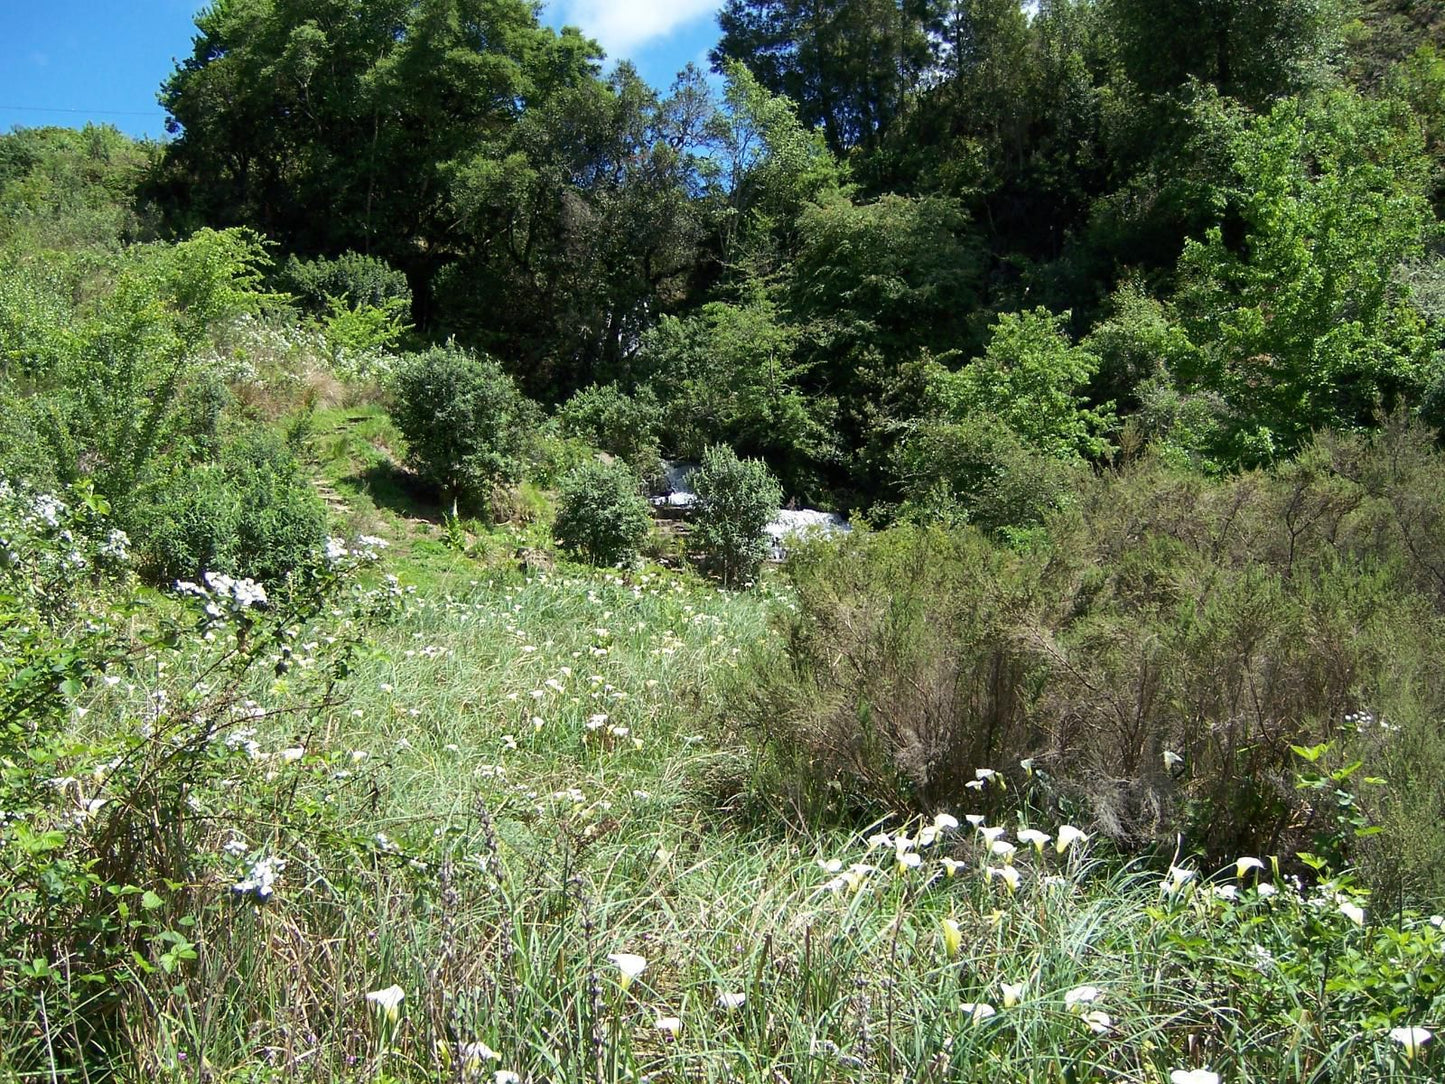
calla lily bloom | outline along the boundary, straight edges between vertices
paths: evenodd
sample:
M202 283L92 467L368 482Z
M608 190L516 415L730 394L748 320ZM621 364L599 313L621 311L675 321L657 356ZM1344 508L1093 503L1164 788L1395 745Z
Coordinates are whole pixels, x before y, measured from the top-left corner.
M942 919L941 930L946 955L951 959L956 958L960 950L961 944L961 928L955 919L950 917Z
M1365 920L1365 913L1362 907L1348 899L1343 899L1338 904L1338 910L1357 925L1363 925Z
M1013 844L1003 840L995 840L990 845L990 853L1007 864L1011 864L1017 849Z
M1406 1057L1411 1060L1419 1053L1423 1046L1433 1038L1433 1033L1428 1029L1421 1027L1397 1027L1390 1030L1389 1035L1390 1039L1400 1045Z
M959 821L953 815L946 813L939 813L935 815L933 825L938 831L951 830L959 828Z
M955 876L957 872L964 864L949 857L943 857L942 862L946 872L946 876L951 878Z
M397 984L384 989L367 993L364 997L387 1022L395 1022L399 1015L400 1005L405 995L404 990Z
M1242 881L1250 870L1260 870L1264 868L1264 864L1260 859L1249 856L1244 856L1236 860L1236 878Z
M1015 983L1001 982L1000 985L1003 996L1003 1004L1005 1008L1010 1008L1020 1004L1027 983Z
M662 1032L671 1037L675 1037L680 1033L682 1026L680 1018L672 1016L658 1017L654 1023L655 1030Z
M725 992L719 994L716 1000L717 1007L726 1011L734 1011L742 1007L746 1000L746 994L742 992Z
M963 1002L960 1006L963 1012L971 1017L974 1023L980 1023L997 1014L995 1008L987 1003L977 1003Z
M1113 1028L1113 1018L1106 1012L1095 1010L1083 1013L1082 1020L1092 1033L1099 1034L1105 1034Z
M1067 824L1060 827L1055 844L1055 851L1062 855L1076 843L1081 843L1087 840L1087 834L1077 827Z
M978 814L967 814L964 819L973 827L977 829L981 827L985 820L985 816Z
M630 953L609 953L607 959L617 967L621 975L620 984L623 990L627 989L635 978L647 969L647 960L642 956Z
M1044 847L1051 840L1051 836L1037 829L1028 828L1018 831L1017 837L1021 843L1033 846L1039 854L1042 854Z
M1020 875L1015 867L1011 865L1000 867L985 867L986 876L991 880L996 877L1004 880L1010 894L1016 891L1020 883Z
M1177 1069L1170 1072L1170 1084L1220 1084L1220 1075L1205 1068L1189 1070Z

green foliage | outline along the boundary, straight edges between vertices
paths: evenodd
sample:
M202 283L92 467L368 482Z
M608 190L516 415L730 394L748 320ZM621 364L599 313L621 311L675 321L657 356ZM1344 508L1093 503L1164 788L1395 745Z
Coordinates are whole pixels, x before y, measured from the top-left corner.
M1131 845L1183 835L1185 847L1222 860L1241 853L1304 850L1325 854L1333 871L1362 862L1376 884L1399 884L1392 855L1435 836L1427 810L1439 792L1439 757L1409 758L1445 705L1433 658L1440 650L1440 544L1440 457L1420 434L1396 426L1371 445L1359 439L1322 441L1295 465L1214 482L1151 463L1078 489L1068 511L1051 515L1028 539L910 528L809 547L786 566L798 594L798 611L783 624L789 666L766 656L744 681L741 705L780 759L780 775L812 779L811 803L838 786L874 810L971 804L964 787L974 770L1032 759L1051 776L1049 800L1082 803L1107 833ZM1364 759L1367 773L1294 788L1295 753L1321 742L1336 743L1341 766ZM1390 786L1371 790L1365 779L1386 773Z
M478 508L488 507L495 487L519 480L533 447L541 414L534 403L524 397L496 360L447 345L408 358L393 375L393 418L407 442L408 463L425 481L438 487L446 500Z
M842 154L856 146L868 147L875 143L901 108L906 94L919 82L931 59L926 22L920 17L923 5L859 0L828 3L820 9L794 0L728 0L719 14L721 40L710 55L715 67L724 68L729 60L746 64L763 88L797 102L801 120L810 128L821 127L834 153Z
M970 523L994 533L1040 526L1050 514L1068 506L1082 478L1078 465L1044 453L1024 440L1007 422L993 414L975 413L955 421L947 419L922 420L910 428L894 454L893 469L904 500L899 516L919 522Z
M1146 96L1172 94L1191 80L1208 83L1255 108L1267 108L1272 99L1317 85L1325 76L1339 25L1339 5L1333 0L1193 0L1167 8L1144 0L1108 0L1104 7L1121 64L1135 87Z
M707 566L727 586L739 587L753 580L770 547L764 529L774 516L782 500L782 490L761 460L740 458L727 445L712 445L704 450L700 466L691 479L697 498L692 537Z
M648 535L652 524L650 508L641 494L637 477L625 464L594 461L577 467L562 479L553 534L561 547L594 565L613 566L626 565L634 561Z
M787 246L804 206L845 188L847 169L829 150L820 133L800 122L794 100L769 92L741 62L731 61L724 64L725 87L722 104L709 121L708 134L717 149L711 163L717 174L714 180L724 204L719 225L724 262L755 266L775 262L777 256L766 249L770 240Z
M206 571L246 577L271 585L283 583L291 573L317 562L326 536L326 510L296 459L279 436L262 429L241 435L222 449L216 461L192 466L157 484L136 515L137 571L149 582L166 586L178 580L199 580Z
M29 360L49 363L31 371L24 406L45 458L31 465L32 476L69 485L88 477L113 506L120 521L127 524L138 493L168 457L182 457L212 438L224 392L217 375L201 365L200 350L217 322L257 310L269 297L258 290L266 255L258 238L244 230L217 232L204 229L180 244L133 247L119 262L108 288L75 309L69 320L42 328L38 344L25 349Z
M1068 315L1056 316L1042 308L1015 314L1002 314L990 329L990 337L982 357L953 374L939 367L932 373L931 392L943 417L961 419L977 413L998 416L1030 446L1043 454L1063 460L1102 456L1107 446L1104 438L1112 424L1112 403L1090 410L1080 393L1097 372L1099 359L1085 347L1071 344L1063 327Z
M582 439L598 449L620 457L646 477L656 472L660 455L659 434L662 424L661 408L651 386L643 386L634 394L625 393L615 384L589 386L575 393L559 409L557 414L563 434Z
M1295 451L1316 428L1369 426L1377 414L1420 397L1429 347L1422 321L1393 280L1400 262L1418 255L1434 228L1426 199L1417 127L1393 103L1370 102L1343 91L1304 100L1282 102L1267 115L1242 126L1231 141L1233 185L1227 199L1241 223L1238 241L1227 240L1222 226L1187 246L1180 263L1182 284L1175 303L1190 339L1198 348L1197 363L1176 373L1185 390L1204 390L1220 396L1227 405L1225 446L1214 451L1225 463L1258 463Z
M335 310L337 298L352 307L380 309L404 317L412 304L412 293L404 273L393 268L380 258L347 252L333 259L324 257L306 260L290 256L280 270L277 283L279 289L294 296L304 310L319 318Z
M6 874L0 909L0 1010L13 1024L0 1056L10 1072L109 1072L127 1058L129 1014L182 982L197 965L210 923L227 926L238 905L266 906L292 840L330 832L325 804L287 784L273 787L247 770L257 748L234 710L257 670L279 658L270 692L283 715L327 698L356 648L349 624L386 605L386 595L348 591L344 580L359 563L350 556L295 577L285 600L271 599L254 583L217 577L186 587L192 602L140 607L126 575L124 536L108 529L103 502L80 490L57 498L0 484L0 530L7 558L0 566L0 802L8 813L0 827ZM61 569L72 583L62 597L51 588Z
M108 251L153 234L152 215L135 193L138 185L159 159L159 145L133 141L112 127L88 124L81 130L54 127L19 129L0 136L0 245L14 245L17 249L92 250Z
M708 444L728 443L747 455L767 457L795 491L808 489L818 464L833 458L833 441L828 429L830 404L826 395L808 394L803 387L808 375L796 357L798 335L773 300L757 289L740 304L713 302L686 318L665 318L646 337L634 366L664 404L662 435L665 447L686 458L699 458Z

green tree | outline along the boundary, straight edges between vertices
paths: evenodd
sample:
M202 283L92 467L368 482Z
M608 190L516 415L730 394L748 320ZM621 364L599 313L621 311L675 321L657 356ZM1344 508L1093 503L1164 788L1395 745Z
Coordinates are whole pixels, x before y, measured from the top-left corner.
M992 327L984 355L955 373L936 366L930 384L936 411L953 420L986 413L1002 420L1027 444L1046 455L1066 460L1097 456L1106 448L1104 436L1112 425L1112 403L1099 408L1088 408L1081 394L1098 369L1098 358L1083 346L1072 345L1063 327L1068 315L1056 316L1043 309L1001 315Z
M871 148L900 111L908 93L917 85L932 63L925 0L729 0L718 15L722 38L710 55L715 69L723 71L727 60L740 60L769 91L796 101L802 122L809 127L821 127L833 152L842 154L854 147Z
M630 563L635 559L651 527L652 520L649 506L640 493L637 476L624 464L592 461L581 465L565 475L559 490L557 515L552 531L561 547L595 565L611 566Z
M1272 99L1305 89L1320 82L1338 38L1340 10L1337 0L1179 0L1166 4L1143 0L1103 0L1103 12L1111 25L1117 56L1129 80L1144 96L1169 95L1191 81L1206 83L1254 108L1265 108Z
M1368 101L1343 89L1302 100L1283 100L1267 115L1239 125L1230 143L1233 184L1223 195L1224 219L1239 222L1232 240L1220 224L1188 244L1180 262L1181 285L1174 302L1190 340L1198 347L1197 366L1179 371L1184 390L1202 389L1220 396L1228 408L1229 446L1219 452L1225 461L1252 463L1293 451L1316 429L1371 425L1377 413L1417 399L1428 376L1429 345L1422 320L1396 279L1401 262L1420 255L1436 228L1426 196L1429 168L1412 115L1396 103Z
M443 497L454 504L484 508L489 505L494 487L518 481L534 442L540 414L535 404L523 396L496 360L447 345L412 357L394 374L392 416L408 443L407 460L422 478L439 488Z
M704 451L700 467L692 477L697 498L692 539L700 550L708 567L728 586L740 586L752 580L769 550L769 542L764 530L780 506L783 491L760 459L740 459L727 445L712 445Z

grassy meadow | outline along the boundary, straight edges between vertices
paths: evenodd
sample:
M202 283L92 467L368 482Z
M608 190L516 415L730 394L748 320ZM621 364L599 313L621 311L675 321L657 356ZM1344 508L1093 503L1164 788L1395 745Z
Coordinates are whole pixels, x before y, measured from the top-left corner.
M308 701L298 676L350 627L340 608L319 615L340 625L296 647L297 669L280 677L263 664L228 691L229 719L206 739L219 753L208 773L187 784L187 841L205 870L186 881L140 885L161 934L113 1026L125 1037L111 1068L122 1080L920 1081L1340 1081L1437 1079L1438 1052L1407 1029L1434 1023L1445 945L1439 917L1381 913L1347 877L1305 887L1281 875L1273 856L1220 869L1129 859L1081 824L1065 826L1032 764L979 765L969 804L922 818L811 817L767 785L759 744L734 724L729 699L762 668L786 667L778 620L796 605L784 578L772 573L751 592L722 591L686 571L516 567L525 527L456 532L409 514L398 492L379 486L383 421L366 412L317 419L317 468L353 527L371 532L381 559L356 574L391 603L365 626L340 680ZM156 687L206 689L215 664L188 648L174 661L140 660L127 682L105 686L90 718L142 718ZM11 1079L84 1078L39 1038L10 1033L0 1060Z

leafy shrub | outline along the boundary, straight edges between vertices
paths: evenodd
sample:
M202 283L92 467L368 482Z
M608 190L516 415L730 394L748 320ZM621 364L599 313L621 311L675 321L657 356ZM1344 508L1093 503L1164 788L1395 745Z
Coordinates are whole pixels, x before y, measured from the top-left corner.
M553 534L563 548L596 565L617 565L631 562L637 555L651 527L650 507L640 494L637 477L623 464L594 462L575 468L562 482Z
M295 296L306 311L320 318L332 310L333 300L344 300L349 308L377 309L406 316L412 303L412 293L405 274L393 268L381 259L349 251L336 258L320 257L306 261L291 255L278 276L278 288Z
M256 690L255 671L287 675L265 694L279 716L298 716L329 700L357 645L354 629L394 604L391 588L369 593L348 582L360 559L342 546L330 562L310 566L281 600L251 582L210 575L164 608L140 601L128 576L123 536L109 525L103 500L83 489L44 494L0 484L0 590L7 602L0 629L0 847L6 861L5 891L0 894L0 1013L9 1024L2 1053L6 1072L15 1075L109 1075L134 1046L128 1025L192 976L201 942L234 950L248 938L237 913L267 904L285 852L324 836L356 862L367 852L334 832L331 799L306 794L308 772L277 782L250 768L262 754L236 705Z
M535 442L540 416L536 404L524 397L496 360L447 345L410 357L394 374L392 416L408 443L408 462L425 480L439 488L445 500L477 508L488 507L494 487L519 480Z
M782 490L761 460L740 460L732 449L724 445L712 445L704 451L700 467L692 477L697 498L693 539L708 566L727 585L736 586L753 579L770 546L763 530L780 507Z
M662 421L661 409L651 389L643 386L634 396L623 392L616 384L598 385L594 384L575 393L557 412L563 434L584 439L595 447L625 460L647 477L657 471L660 454L658 437Z
M152 501L140 507L137 526L138 568L147 581L159 584L198 579L206 571L249 577L271 585L284 581L290 572L314 562L326 537L326 509L283 440L271 433L261 430L246 434L223 450L218 462L186 468L157 488Z
M256 311L268 299L258 288L266 257L259 238L245 230L201 231L178 245L134 246L114 266L109 288L89 304L77 308L69 325L49 328L51 368L36 378L25 406L44 459L32 465L32 477L51 477L64 486L89 478L126 525L138 495L155 475L212 438L225 390L201 362L201 350L219 321Z
M970 523L991 531L1040 526L1049 514L1067 506L1084 472L1075 464L1044 454L1029 445L1009 426L992 414L971 415L960 422L926 421L916 425L894 454L895 474L905 497L902 516L923 522Z

